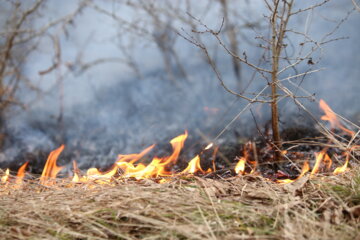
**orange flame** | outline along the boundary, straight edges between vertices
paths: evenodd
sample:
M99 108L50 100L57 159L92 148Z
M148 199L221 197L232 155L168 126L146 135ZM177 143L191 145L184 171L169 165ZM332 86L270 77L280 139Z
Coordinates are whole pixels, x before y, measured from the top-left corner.
M310 167L308 161L305 161L303 166L302 169L301 173L298 178L298 179L304 176L310 169Z
M46 185L50 184L48 182L49 179L55 179L57 175L63 168L56 165L56 162L59 156L63 150L65 146L63 145L62 144L59 148L51 152L49 155L43 170L42 174L40 178L40 184Z
M240 174L241 175L245 173L245 169L246 159L245 157L240 157L238 162L235 167L235 172L236 174Z
M117 162L127 162L134 163L143 157L154 148L155 145L152 145L142 151L142 152L138 154L134 154L122 155L120 154L119 153Z
M157 182L162 183L167 182L170 177L178 176L183 174L208 173L213 171L210 169L204 171L201 166L200 154L190 160L187 167L179 173L171 172L171 167L176 163L188 135L185 130L185 133L176 137L170 141L173 151L170 156L160 158L155 156L148 165L141 163L137 163L147 154L153 149L155 145L151 145L139 153L129 154L125 155L119 154L116 163L107 171L101 171L96 168L92 168L88 169L85 175L81 175L76 162L73 161L74 176L72 178L72 182L77 183L85 183L87 182L99 184L112 184L114 179L125 178L145 179L146 178L160 178ZM52 151L49 155L40 178L40 183L44 185L50 185L56 182L54 180L63 167L56 166L56 161L63 150L65 146L61 145L58 149ZM256 146L249 141L244 147L243 157L239 157L234 170L239 175L245 174L246 164L253 165L252 173L256 167L257 161L251 161L250 151L254 152L254 159L257 159ZM330 169L332 165L332 161L327 152L327 147L316 154L316 161L310 175L317 174L320 170L325 168ZM304 176L310 169L308 161L305 161L300 174L296 179L279 179L275 181L283 184L293 182ZM19 168L16 179L14 189L19 189L25 175L25 170L28 165L28 161ZM348 166L351 153L347 152L344 165L335 169L334 174L339 174L348 170ZM10 171L8 168L1 178L1 182L5 183L5 187L9 185ZM215 171L215 165L214 161L216 157L218 147L215 146L212 159L213 168ZM213 142L206 146L204 150L214 147ZM354 146L349 151L360 147L360 146ZM288 154L284 150L281 154ZM326 117L331 116L327 113Z
M324 100L320 99L319 105L322 110L324 111L325 115L322 116L320 120L329 121L330 125L332 129L337 128L341 129L343 131L351 136L353 136L355 133L352 131L344 127L339 120L334 112L327 104Z
M350 157L348 153L346 156L346 160L343 166L339 167L338 167L334 170L333 174L336 175L346 172L348 169L348 165Z
M186 168L179 174L194 174L198 172L205 173L205 172L201 167L200 162L200 158L198 154L197 156L192 159L188 164L187 168Z
M323 162L328 170L330 169L332 165L332 161L328 154L325 154L323 161Z
M163 177L167 177L173 174L167 170L169 167L176 163L185 141L188 135L188 134L185 130L185 133L174 138L169 142L172 146L173 152L170 156L162 158L154 157L149 165L145 166L145 165L141 163L136 165L133 165L152 149L154 145L150 146L139 154L119 155L116 165L124 172L122 176L125 177L133 177L137 179L152 178Z
M291 183L303 177L310 169L310 167L308 161L305 161L302 168L300 175L295 179L279 179L275 181L282 184L284 184Z
M80 182L86 182L87 180L91 180L97 182L95 183L104 184L110 183L111 180L118 170L118 166L114 165L113 166L109 171L103 172L100 171L96 168L91 168L87 170L86 176L80 179Z
M26 162L18 169L17 176L15 183L18 185L21 185L24 177L25 176L25 172L26 168L27 167L29 162L28 161Z
M327 148L326 148L321 151L322 152L316 153L315 152L316 157L316 161L314 166L311 172L311 175L313 175L319 172L321 166L321 162L322 164L324 162L327 169L331 169L330 168L332 164L332 160L331 159L326 152L327 152Z
M252 169L250 173L254 173L256 171L257 163L256 161L250 161L249 158L249 152L252 151L253 151L254 155L256 155L255 149L253 149L253 143L251 142L247 142L244 148L243 152L244 156L237 159L239 159L239 160L235 167L234 171L238 174L245 174L245 168L246 162L247 162L252 165Z
M81 180L80 179L78 172L79 174L79 169L78 169L76 161L73 161L73 169L74 175L72 179L72 182L77 183Z

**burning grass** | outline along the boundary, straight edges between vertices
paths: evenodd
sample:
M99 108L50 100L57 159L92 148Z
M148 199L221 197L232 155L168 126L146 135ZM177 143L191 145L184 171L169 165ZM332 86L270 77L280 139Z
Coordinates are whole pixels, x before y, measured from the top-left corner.
M350 160L357 160L359 155L358 134L344 127L326 104L325 113L322 119L330 122L332 127L341 130L351 137L346 146L337 139L348 140L345 138L330 136L327 144L322 143L322 151L314 152L312 157L297 151L281 151L284 156L291 164L288 168L296 167L295 176L279 169L268 174L263 168L268 158L272 159L271 155L272 149L270 145L264 147L259 150L254 142L249 142L243 146L243 156L237 156L233 168L216 170L215 158L218 148L212 143L206 146L203 151L190 160L187 167L179 171L174 169L187 137L187 132L174 138L170 142L173 153L164 157L153 157L148 164L141 161L155 146L150 146L139 153L124 155L120 154L109 170L103 172L96 168L90 168L84 173L79 170L75 161L73 163L73 175L69 177L56 178L64 166L58 166L56 162L65 146L61 146L50 153L40 177L35 179L32 175L25 174L28 162L18 169L16 177L12 175L8 169L0 174L0 239L250 239L353 239L360 238L358 231L360 227L360 169L357 163L351 163L350 169ZM201 167L201 157L204 151L213 152L213 167L206 170ZM292 162L292 158L302 163L302 170ZM329 173L325 176L318 173Z
M34 182L26 182L22 190L8 189L0 195L0 231L1 239L200 239L356 239L360 236L358 232L360 225L360 168L355 168L345 174L325 177L320 175L311 178L307 175L295 182L288 184L280 184L272 182L257 175L249 175L217 180L195 177L184 179L178 178L164 184L158 184L148 180L129 180L118 181L113 185L92 185L88 183L75 184L63 181L52 186L44 186Z

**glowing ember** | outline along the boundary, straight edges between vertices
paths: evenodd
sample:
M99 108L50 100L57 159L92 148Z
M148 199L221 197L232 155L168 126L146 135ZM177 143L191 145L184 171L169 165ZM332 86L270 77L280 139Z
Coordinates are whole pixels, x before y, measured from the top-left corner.
M330 122L330 125L332 129L337 128L341 129L343 131L347 134L351 135L351 136L355 134L354 132L344 127L340 122L333 110L329 107L325 101L321 99L319 103L320 108L324 111L325 115L324 114L321 118L321 120L328 121Z
M59 156L63 150L65 146L63 145L62 145L57 149L55 150L50 153L43 170L42 174L40 178L40 183L44 185L48 185L51 183L47 180L54 179L55 179L57 175L63 168L56 165L56 162Z

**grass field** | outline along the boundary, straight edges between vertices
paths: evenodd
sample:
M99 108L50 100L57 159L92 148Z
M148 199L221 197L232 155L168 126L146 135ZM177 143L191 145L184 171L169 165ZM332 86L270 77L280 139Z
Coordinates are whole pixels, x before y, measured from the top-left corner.
M158 184L149 180L116 182L113 186L84 184L73 185L63 182L50 187L45 187L35 183L25 183L21 189L1 188L0 201L0 239L7 239L360 239L360 169L354 169L340 176L318 176L310 178L306 176L292 184L277 184L256 175L250 175L217 180L194 177L187 179L176 179L166 184Z

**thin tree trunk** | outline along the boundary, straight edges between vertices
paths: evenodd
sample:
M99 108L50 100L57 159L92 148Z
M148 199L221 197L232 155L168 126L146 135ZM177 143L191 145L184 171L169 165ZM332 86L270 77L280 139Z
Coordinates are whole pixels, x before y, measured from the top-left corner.
M271 84L271 94L272 100L271 104L273 140L274 161L280 161L282 157L282 143L280 135L279 124L279 117L277 99L278 101L278 88L277 90L279 67L279 62L281 53L283 46L283 42L287 27L288 22L291 15L291 11L293 3L293 0L289 2L285 1L275 0L274 3L274 7L271 19L272 37L272 61ZM279 11L279 7L282 1L282 8L280 13ZM280 20L279 25L278 24L278 19Z

